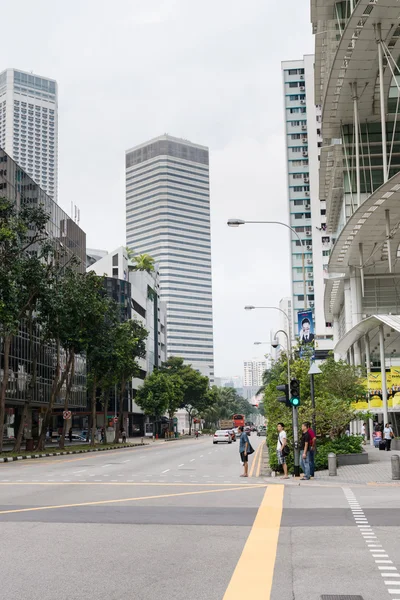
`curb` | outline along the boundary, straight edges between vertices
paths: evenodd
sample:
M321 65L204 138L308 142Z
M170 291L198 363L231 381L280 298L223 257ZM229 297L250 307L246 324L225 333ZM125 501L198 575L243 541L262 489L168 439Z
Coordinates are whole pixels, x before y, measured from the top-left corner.
M138 443L136 444L121 444L110 447L105 448L101 447L97 448L90 448L83 450L64 451L47 453L41 453L23 456L9 457L0 458L0 463L31 459L35 459L54 456L58 456L75 454L79 454L93 452L106 451L110 451L119 449L124 448L129 448L150 445L143 443Z

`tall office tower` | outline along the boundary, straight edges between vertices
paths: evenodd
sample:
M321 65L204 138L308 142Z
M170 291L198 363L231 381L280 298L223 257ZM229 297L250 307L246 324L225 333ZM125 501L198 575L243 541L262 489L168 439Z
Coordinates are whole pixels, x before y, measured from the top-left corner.
M330 252L330 239L326 234L326 209L324 201L320 201L319 190L319 156L322 143L321 132L321 107L315 105L314 94L314 55L305 55L302 60L286 61L282 63L284 95L288 198L289 224L297 233L300 239L294 233L290 233L291 254L292 314L294 336L298 334L298 312L307 309L312 310L315 324L315 332L325 348L332 345L332 330L325 320L323 307L324 279ZM305 267L305 281L303 275L303 251Z
M57 85L56 81L29 73L14 69L8 69L0 73L0 145L53 200L57 201L58 169L58 106Z
M244 361L244 387L260 387L262 384L262 377L264 372L267 368L267 362L264 360L253 360L249 361Z
M169 356L179 356L213 381L214 375L211 258L209 176L209 157L208 148L166 134L126 151L126 226L127 244L136 254L149 253L159 265L161 300L167 304L167 352Z

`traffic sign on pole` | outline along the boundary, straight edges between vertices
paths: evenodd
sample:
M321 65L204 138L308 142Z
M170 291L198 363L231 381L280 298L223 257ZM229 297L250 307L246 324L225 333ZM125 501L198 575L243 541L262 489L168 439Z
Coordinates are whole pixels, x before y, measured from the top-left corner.
M114 417L114 419L113 419L115 424L118 423L119 419L118 417Z
M64 420L68 420L71 419L72 414L71 411L66 410L66 411L63 412L63 418Z

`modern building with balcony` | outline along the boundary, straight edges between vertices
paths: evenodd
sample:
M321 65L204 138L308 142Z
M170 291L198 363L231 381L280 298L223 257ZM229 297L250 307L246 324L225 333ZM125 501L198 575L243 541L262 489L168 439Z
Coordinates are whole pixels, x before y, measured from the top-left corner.
M400 378L397 374L400 363L400 128L398 121L400 98L399 92L400 72L400 6L397 0L352 0L336 2L329 0L311 0L311 19L315 36L315 99L322 107L322 145L320 165L320 199L326 202L326 233L333 245L326 274L324 300L325 321L333 323L335 354L355 365L365 365L370 380L366 407L386 422L390 419L398 430L400 419Z
M159 273L157 267L154 273L148 273L144 271L136 271L128 257L126 247L122 246L111 252L95 250L99 259L88 267L86 271L93 271L100 276L105 276L105 288L109 297L113 298L120 307L122 322L134 318L149 332L146 341L146 357L138 360L140 371L137 377L133 379L124 404L124 413L127 431L130 436L137 435L144 435L144 430L146 418L142 410L135 402L136 393L143 383L144 378L163 362L167 359L166 346L166 310L165 305L160 298L160 288ZM111 393L111 405L114 397ZM100 423L102 418L99 414Z
M290 332L286 321L283 328L294 339L298 332L298 312L307 309L312 310L317 342L319 337L332 347L330 323L326 323L323 309L324 273L327 269L330 250L330 245L326 232L326 209L325 202L320 200L318 192L319 182L319 155L322 144L321 129L321 107L316 104L314 96L314 55L306 55L300 60L286 61L282 63L284 98L287 170L288 208L288 222L297 233L290 232L291 258L291 323ZM303 274L303 262L304 260L305 282Z

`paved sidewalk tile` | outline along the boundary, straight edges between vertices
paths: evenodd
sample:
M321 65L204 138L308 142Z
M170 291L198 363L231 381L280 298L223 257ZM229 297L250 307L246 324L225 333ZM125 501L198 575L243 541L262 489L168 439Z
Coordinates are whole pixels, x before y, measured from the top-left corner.
M368 452L369 458L369 464L363 465L354 465L338 467L337 473L336 477L329 476L328 470L317 471L315 480L326 481L333 481L351 483L394 483L391 476L391 455L400 455L400 452L396 451L387 452L379 450L370 446L365 446L364 449Z

